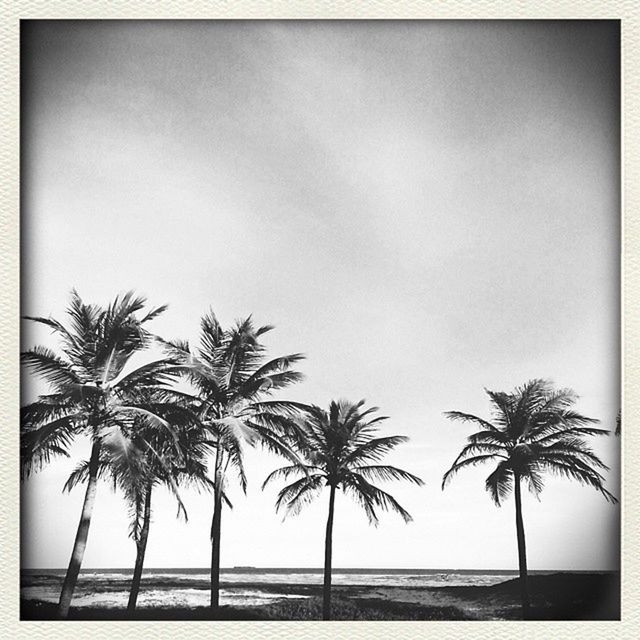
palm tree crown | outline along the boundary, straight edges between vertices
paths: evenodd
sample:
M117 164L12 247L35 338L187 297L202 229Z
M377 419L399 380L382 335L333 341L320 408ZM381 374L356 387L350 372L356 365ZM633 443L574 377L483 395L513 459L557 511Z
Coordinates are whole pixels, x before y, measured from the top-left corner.
M298 514L301 508L319 494L326 485L334 489L341 489L355 499L363 508L370 522L377 526L378 516L376 509L396 511L408 523L412 518L393 496L374 485L372 481L404 480L419 485L423 484L422 480L411 473L390 465L379 464L381 459L398 445L409 440L404 436L390 436L376 437L379 427L385 416L371 417L379 408L374 407L361 411L365 401L354 403L341 400L331 402L328 412L314 405L302 410L302 417L297 420L299 430L293 437L293 445L303 460L276 470L266 478L263 487L277 478L302 477L285 487L279 492L276 504L276 509L285 508L287 514Z
M586 436L605 435L610 432L590 426L598 421L572 410L577 397L573 391L566 389L554 390L548 381L538 379L529 382L511 393L486 391L493 406L493 420L489 421L473 415L457 411L447 412L446 416L453 420L473 422L481 429L467 438L468 442L443 478L443 488L460 469L485 462L498 462L496 467L486 480L486 487L497 506L512 491L516 477L525 480L530 490L537 495L544 487L543 473L548 472L573 479L599 490L608 501L616 502L615 498L604 486L604 477L599 471L609 469L593 452L586 442Z
M244 442L261 444L277 453L285 452L279 434L290 427L281 413L287 409L287 403L277 402L278 411L270 411L269 404L259 402L274 392L303 379L303 375L291 368L305 357L298 353L266 360L266 347L259 341L262 336L274 328L269 325L256 327L250 317L240 321L228 329L223 329L211 311L201 321L200 345L193 349L184 341L165 341L168 352L186 365L183 372L195 389L195 396L200 422L208 428L214 440L225 451L225 463L236 467L242 487L246 487L246 479L242 465L242 446Z
M60 340L59 354L47 348L38 346L21 353L22 364L49 384L50 392L22 409L21 459L23 477L38 470L54 456L68 456L68 448L76 435L85 434L95 439L119 441L121 433L131 429L135 418L143 416L158 428L169 428L162 416L163 411L173 406L170 402L145 403L140 396L140 390L161 387L169 381L176 370L172 361L164 359L151 362L125 374L124 369L134 353L144 350L153 338L143 325L164 311L166 306L155 308L139 318L135 315L144 308L146 301L130 292L117 298L106 308L85 304L74 289L68 310L69 328L53 318L31 317L27 319L49 326Z

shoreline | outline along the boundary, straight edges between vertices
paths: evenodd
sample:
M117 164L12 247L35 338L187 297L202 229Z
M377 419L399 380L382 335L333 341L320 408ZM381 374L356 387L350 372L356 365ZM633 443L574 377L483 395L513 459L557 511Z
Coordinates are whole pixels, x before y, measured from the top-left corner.
M519 582L517 578L489 586L441 586L433 587L366 585L335 585L332 590L334 620L520 620L520 599ZM531 600L531 620L620 620L620 575L613 573L557 573L529 576ZM304 584L230 583L221 584L222 589L253 589L272 594L283 594L283 598L263 605L222 605L219 620L320 620L322 585ZM208 607L162 606L141 606L131 617L124 607L77 606L72 606L69 618L75 620L212 620ZM56 620L56 604L22 597L20 620Z

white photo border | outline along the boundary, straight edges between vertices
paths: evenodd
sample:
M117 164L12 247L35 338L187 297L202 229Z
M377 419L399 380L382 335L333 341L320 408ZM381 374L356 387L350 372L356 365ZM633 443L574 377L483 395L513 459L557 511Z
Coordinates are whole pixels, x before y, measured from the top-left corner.
M637 0L510 0L376 0L362 1L332 0L281 1L255 0L127 0L0 0L0 71L2 119L0 130L0 357L0 494L2 498L0 525L0 565L5 569L0 584L0 628L11 638L136 638L186 638L194 640L288 639L342 639L357 640L435 638L467 639L529 639L566 638L622 640L640 635L640 500L638 496L640 469L634 463L639 450L640 431L633 422L640 413L640 258L638 251L640 235L640 6ZM20 276L19 171L20 145L19 63L20 19L73 19L411 19L620 19L622 34L622 350L623 426L622 433L622 621L598 622L181 622L36 622L19 620L19 362L19 280Z

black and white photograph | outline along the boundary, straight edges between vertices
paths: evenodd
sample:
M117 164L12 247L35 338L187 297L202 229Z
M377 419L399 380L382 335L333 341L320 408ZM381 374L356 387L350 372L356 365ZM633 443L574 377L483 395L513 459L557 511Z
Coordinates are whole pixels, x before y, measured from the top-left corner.
M619 19L312 20L72 20L32 19L20 23L20 621L206 621L214 627L218 621L616 621L621 619L621 443L625 425L621 388L621 23Z

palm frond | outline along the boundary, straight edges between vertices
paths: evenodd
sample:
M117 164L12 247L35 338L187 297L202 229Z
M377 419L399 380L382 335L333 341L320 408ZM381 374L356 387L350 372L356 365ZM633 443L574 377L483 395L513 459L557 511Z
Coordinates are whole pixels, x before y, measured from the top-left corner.
M408 472L393 466L387 465L367 465L365 466L357 466L353 468L354 472L362 475L365 479L370 480L388 481L397 480L410 482L419 486L423 486L424 482L418 477Z
M304 506L313 500L326 484L326 479L324 475L320 474L311 474L300 479L282 489L278 495L276 503L276 512L285 504L287 515L297 515Z
M224 438L224 447L228 455L228 460L231 465L236 471L242 492L246 494L247 488L247 479L244 467L243 456L242 440L235 438Z
M380 508L386 511L393 511L399 514L406 523L412 521L411 515L399 504L395 498L386 492L365 480L363 476L356 473L350 473L343 479L343 483L348 492L364 507L371 524L377 525L378 518L374 508Z
M566 426L564 422L549 423L537 430L531 439L535 444L542 445L546 445L565 438L574 436L585 437L601 435L608 435L608 431L603 429L583 426Z
M492 432L501 431L495 425L475 415L457 411L450 411L443 413L447 418L455 421L468 422L473 422L477 424L487 431Z
M43 379L54 388L58 388L74 384L79 384L80 380L74 372L70 364L56 355L53 351L44 347L37 346L32 349L26 351L21 354L21 362L31 371Z
M317 471L321 468L313 466L300 463L279 468L270 473L264 480L261 488L263 489L272 482L278 479L287 479L293 475L308 475L310 471Z
M442 490L448 484L453 476L461 469L469 466L473 466L490 460L494 460L499 455L491 452L490 454L486 454L474 456L453 464L447 472L443 475L442 486Z
M295 464L302 461L294 446L292 446L289 439L281 438L276 434L274 434L260 424L248 421L248 425L252 428L256 436L256 444L264 449L284 458L289 461Z
M514 477L513 472L507 461L501 461L493 472L487 477L485 485L496 505L500 506L503 499L507 497L513 488Z
M53 420L72 414L79 418L82 414L73 403L69 402L67 397L61 394L56 394L49 396L40 396L38 400L21 408L20 413L22 431L29 431Z
M21 470L21 477L25 478L37 471L50 462L53 457L60 456L69 457L69 448L77 431L76 420L82 417L75 414L69 414L46 423L40 427L26 430L21 433L20 446Z
M311 414L317 407L294 401L272 400L265 400L253 403L253 406L256 412L261 412L292 418L300 417L301 414Z
M494 431L487 430L483 431L480 431L470 435L467 439L469 443L476 444L486 443L504 447L504 446L511 445L513 442L507 433L499 431Z
M144 440L145 443L148 448L153 454L156 461L158 462L165 473L163 479L166 484L173 494L178 504L178 516L182 512L186 523L188 520L188 516L186 508L181 498L178 486L174 476L173 470L171 466L171 462L168 462L163 455L156 450L148 440Z
M538 455L543 454L551 456L557 453L573 456L578 460L584 464L589 465L593 468L598 468L609 471L609 468L603 461L598 458L582 439L573 437L575 438L566 438L548 445L542 448L538 447L534 447L534 451L538 453Z
M290 371L291 366L303 360L305 357L302 353L297 353L275 358L257 368L247 379L243 386L250 388L260 385L263 380L275 374L280 374L288 372L295 373ZM300 376L303 374L296 374Z
M117 388L120 392L125 393L135 389L141 386L157 386L174 382L184 369L175 360L163 358L145 364L126 374L122 372L119 376L111 380L110 384L113 388Z
M499 457L507 457L507 448L502 444L496 444L492 442L477 441L473 440L463 448L458 456L454 461L453 465L455 465L467 456L471 456L479 454L488 454L495 455Z
M69 492L78 485L83 484L89 480L89 460L82 460L75 468L69 476L63 488L63 492ZM107 466L103 461L98 465L97 478L103 478L106 474L107 470Z
M530 492L534 494L539 500L539 495L542 491L544 487L544 482L542 474L543 469L541 469L540 465L536 460L526 466L526 471L523 476L528 486Z
M166 420L164 418L142 404L138 405L130 404L123 404L116 407L116 412L125 418L132 414L145 419L148 424L161 427L166 430L166 433L172 437L178 451L179 444L177 433L173 426Z
M590 486L602 493L606 500L614 503L618 501L604 486L604 477L587 464L574 455L562 452L545 452L540 453L538 460L538 464L543 468L555 474L576 480L580 483Z
M365 443L358 446L351 452L347 455L347 462L352 463L370 461L375 462L381 459L398 445L408 441L408 437L399 435L397 436L388 436L372 439Z
M42 317L24 316L24 319L45 325L52 329L60 338L66 351L72 352L78 349L79 346L76 338L62 323L51 317L46 318Z
M63 488L63 492L70 492L74 487L87 481L89 477L89 460L83 460L77 465L68 478Z
M168 309L168 304L164 304L151 310L140 320L140 324L144 324L154 319L159 316L163 313Z

